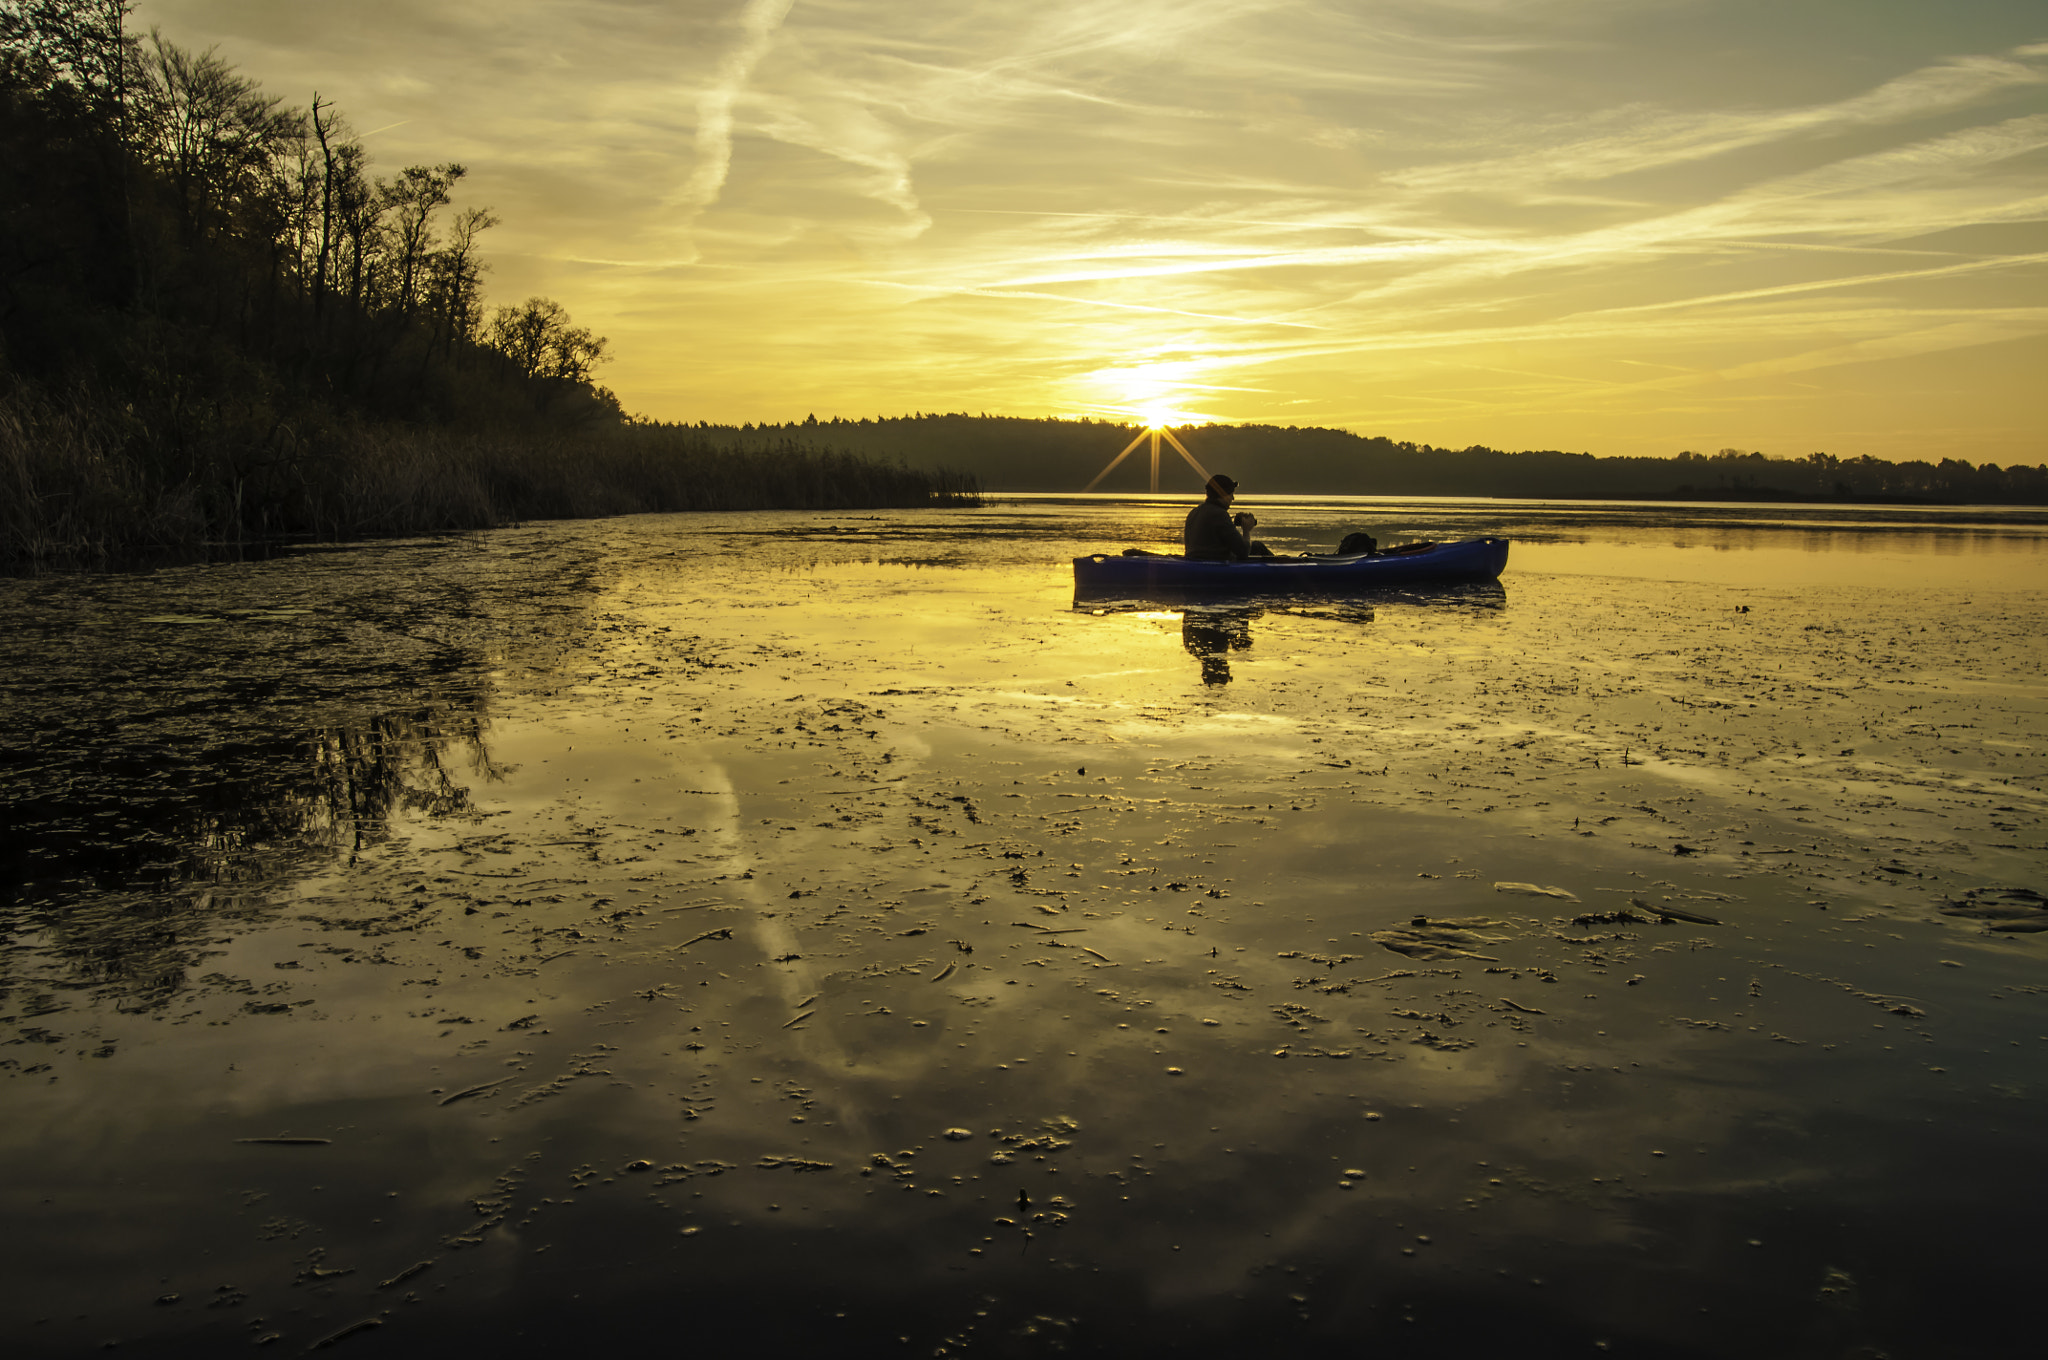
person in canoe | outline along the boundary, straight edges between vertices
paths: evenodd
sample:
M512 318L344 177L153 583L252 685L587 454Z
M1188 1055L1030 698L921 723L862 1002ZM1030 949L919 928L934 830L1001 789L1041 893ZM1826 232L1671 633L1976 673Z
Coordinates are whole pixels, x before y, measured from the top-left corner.
M1189 513L1184 526L1184 555L1187 559L1220 561L1273 556L1265 545L1251 540L1250 535L1258 520L1250 513L1230 514L1230 507L1235 498L1238 483L1228 475L1216 474L1206 482L1204 501Z

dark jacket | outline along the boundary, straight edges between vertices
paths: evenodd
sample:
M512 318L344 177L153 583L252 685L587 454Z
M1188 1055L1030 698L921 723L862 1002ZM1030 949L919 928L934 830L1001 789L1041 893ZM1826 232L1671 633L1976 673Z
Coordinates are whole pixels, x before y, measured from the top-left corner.
M1245 560L1250 554L1250 540L1233 522L1228 504L1212 497L1195 507L1187 517L1184 530L1184 554L1188 559L1205 560Z

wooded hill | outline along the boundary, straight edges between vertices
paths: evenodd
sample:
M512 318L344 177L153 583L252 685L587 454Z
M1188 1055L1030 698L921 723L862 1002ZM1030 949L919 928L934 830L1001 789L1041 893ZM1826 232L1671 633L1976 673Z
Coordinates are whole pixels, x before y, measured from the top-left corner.
M1332 429L1248 425L1177 426L1173 432L1204 467L1239 478L1247 495L1271 494L1488 496L1572 499L1723 498L1908 501L1962 504L2048 504L2048 465L2003 467L1957 460L1893 462L1864 457L1843 460L1821 452L1788 459L1731 448L1708 454L1681 452L1670 458L1604 457L1557 451L1507 452L1481 446L1449 449ZM792 440L883 456L900 456L912 465L967 469L990 491L1076 492L1084 489L1142 428L1113 422L934 413L889 418L694 428L705 437L734 442ZM1141 446L1103 480L1097 491L1144 491L1150 484L1150 450ZM1198 492L1201 479L1162 441L1160 490Z

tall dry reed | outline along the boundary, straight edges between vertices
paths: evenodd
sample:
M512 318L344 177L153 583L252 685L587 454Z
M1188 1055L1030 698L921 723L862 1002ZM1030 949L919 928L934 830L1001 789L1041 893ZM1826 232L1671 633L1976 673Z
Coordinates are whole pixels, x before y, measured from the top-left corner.
M55 401L22 386L0 390L0 558L35 559L68 556L101 556L181 546L203 539L207 528L201 508L188 488L156 486L126 451L132 433L124 413Z
M537 430L469 431L334 419L297 425L260 410L166 431L86 393L65 401L19 385L0 391L0 559L106 558L256 540L309 536L328 539L483 528L509 522L664 511L775 509L847 510L980 503L972 476L929 471L789 441L767 448L733 447L681 428L631 425L580 432Z

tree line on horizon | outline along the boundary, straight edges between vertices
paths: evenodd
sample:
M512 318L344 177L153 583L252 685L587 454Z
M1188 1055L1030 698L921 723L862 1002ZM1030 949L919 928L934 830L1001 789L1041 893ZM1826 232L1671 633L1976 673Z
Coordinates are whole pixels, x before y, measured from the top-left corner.
M1891 461L1865 456L1843 459L1820 451L1791 459L1728 447L1706 454L1686 450L1670 457L1606 457L1552 450L1509 452L1478 445L1452 449L1320 427L1203 424L1174 427L1174 432L1205 467L1237 476L1247 494L1403 495L1586 499L1745 498L1972 504L2048 504L2048 466L1974 464L1958 459ZM919 412L906 416L718 426L704 423L686 427L726 441L809 440L925 465L967 468L991 491L1061 492L1082 490L1145 426L1121 421ZM1149 488L1149 456L1140 448L1103 481L1098 491L1143 491ZM1161 491L1200 491L1200 478L1170 448L1161 454Z
M750 441L740 448L635 423L594 376L609 346L548 297L487 307L481 239L499 221L489 208L455 202L468 169L457 161L412 165L382 177L344 115L317 93L301 108L269 93L218 56L130 29L131 0L0 0L0 558L87 553L296 533L345 536L618 511L809 504L831 509L926 503L972 487L808 442Z

